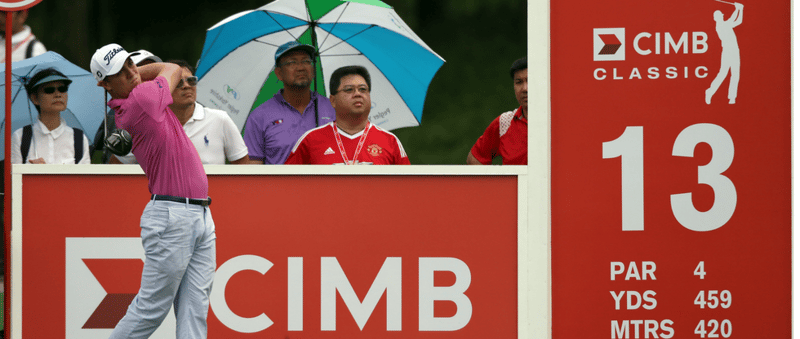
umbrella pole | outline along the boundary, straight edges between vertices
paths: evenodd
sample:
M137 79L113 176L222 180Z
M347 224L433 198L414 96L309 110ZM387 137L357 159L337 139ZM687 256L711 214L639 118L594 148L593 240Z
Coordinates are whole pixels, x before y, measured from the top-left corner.
M315 30L316 24L315 22L311 22L309 26L311 31L312 45L316 50L315 54L312 58L313 63L314 81L314 90L318 95L317 84L318 79L317 72L317 60L320 54ZM319 122L318 103L315 95L314 105L315 115L315 123L318 128L320 124Z
M102 158L104 162L107 157L108 157L108 150L105 146L105 141L108 137L108 128L107 121L108 115L105 107L107 106L104 104L108 102L108 93L106 89L104 96L104 103L102 111L103 112L104 120L103 124L104 126L104 133L102 146L103 152L103 156Z
M11 161L10 157L11 151L11 78L12 50L11 39L8 32L12 32L12 11L5 11L6 16L5 29L6 34L5 39L5 96L6 100L5 107L5 133L4 137L5 141L4 174L4 214L3 218L4 226L5 255L4 266L4 286L3 290L4 296L4 333L6 338L10 337L10 299L9 295L10 287L10 255L11 239L10 235L11 227L11 196L10 192L11 186Z

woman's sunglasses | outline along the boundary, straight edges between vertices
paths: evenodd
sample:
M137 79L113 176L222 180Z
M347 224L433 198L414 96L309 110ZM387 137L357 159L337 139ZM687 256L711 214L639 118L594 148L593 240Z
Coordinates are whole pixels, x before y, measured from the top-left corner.
M57 90L61 93L66 93L68 90L68 86L66 85L61 85L63 86L54 87L56 86L51 87L47 87L43 88L43 92L46 94L52 94Z

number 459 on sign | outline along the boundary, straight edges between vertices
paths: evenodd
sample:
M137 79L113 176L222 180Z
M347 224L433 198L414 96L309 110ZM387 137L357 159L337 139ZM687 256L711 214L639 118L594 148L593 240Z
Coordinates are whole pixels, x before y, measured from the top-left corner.
M726 224L732 216L736 207L736 189L732 181L722 174L732 165L734 153L733 141L726 129L714 124L703 123L690 126L681 131L674 142L672 156L693 157L695 146L701 143L706 143L711 146L713 154L711 161L706 165L698 167L698 184L708 184L714 191L714 204L708 211L698 211L692 202L692 193L671 194L671 205L673 214L680 224L691 230L701 232L714 230ZM620 137L612 141L603 142L603 159L621 157L622 191L622 231L644 231L644 139L643 126L628 126Z

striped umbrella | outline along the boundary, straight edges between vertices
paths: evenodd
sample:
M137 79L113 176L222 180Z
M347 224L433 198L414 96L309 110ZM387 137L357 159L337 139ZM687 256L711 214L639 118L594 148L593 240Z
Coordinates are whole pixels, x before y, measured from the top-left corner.
M392 8L381 1L373 0L277 0L255 10L238 13L220 22L208 29L202 54L196 72L199 79L197 100L206 106L227 111L241 130L251 111L270 98L283 87L274 73L274 54L279 46L291 40L316 46L318 53L315 59L316 77L312 89L325 96L331 74L341 66L360 65L369 69L372 80L372 109L369 117L371 122L387 130L419 125L428 87L434 75L445 61L427 46L400 18Z

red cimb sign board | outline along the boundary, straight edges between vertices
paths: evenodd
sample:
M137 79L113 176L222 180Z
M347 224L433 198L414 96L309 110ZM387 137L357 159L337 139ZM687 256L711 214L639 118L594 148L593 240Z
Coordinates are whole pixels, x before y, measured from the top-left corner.
M552 48L552 318L553 338L788 338L791 334L791 219L790 1L729 2L706 0L593 2L566 0L551 2Z
M208 176L217 237L217 268L208 321L210 338L302 338L417 338L517 338L517 252L518 212L516 176L246 176ZM15 338L107 338L138 289L143 257L138 222L148 196L145 176L27 175L23 177L21 244L21 273L14 282L21 290L21 330L11 328ZM153 338L174 338L174 315L170 315Z
M37 4L43 0L2 0L0 3L0 11L17 11L29 8Z

